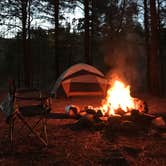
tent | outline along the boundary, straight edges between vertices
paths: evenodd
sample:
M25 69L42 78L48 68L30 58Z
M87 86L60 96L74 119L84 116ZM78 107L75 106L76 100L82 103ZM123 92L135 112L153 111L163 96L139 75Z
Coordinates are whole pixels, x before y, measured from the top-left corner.
M80 63L74 65L69 68L64 72L63 72L57 80L55 84L51 93L53 95L56 97L60 97L63 96L67 97L74 96L104 96L106 91L107 85L107 81L105 78L103 73L94 67L87 64Z

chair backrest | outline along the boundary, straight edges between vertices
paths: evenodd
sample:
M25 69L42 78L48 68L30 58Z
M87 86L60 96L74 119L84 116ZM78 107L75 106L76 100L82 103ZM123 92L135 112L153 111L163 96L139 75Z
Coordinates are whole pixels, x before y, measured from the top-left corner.
M14 102L15 98L16 87L15 84L15 80L12 79L8 81L8 92L10 96L11 97L13 102Z
M46 106L48 106L50 110L51 107L49 95L48 93L39 89L35 88L22 88L16 89L15 82L14 80L10 80L9 83L9 93L13 103L18 106L20 110L25 108L26 109L30 110L31 107L34 110L40 108L46 108Z
M18 105L19 109L19 111L23 114L21 115L28 116L34 116L43 114L45 110L43 109L41 108L43 108L43 104L42 99L40 95L40 90L31 88L27 88L29 89L20 89L16 90L15 95L15 104Z

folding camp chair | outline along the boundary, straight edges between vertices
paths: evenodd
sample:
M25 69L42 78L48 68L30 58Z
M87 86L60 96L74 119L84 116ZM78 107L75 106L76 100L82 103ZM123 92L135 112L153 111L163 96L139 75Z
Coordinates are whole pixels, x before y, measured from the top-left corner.
M10 117L9 118L9 134L11 145L13 145L13 134L15 122L18 119L22 122L24 126L26 126L29 130L30 131L28 134L28 135L31 133L35 135L38 139L40 141L46 146L48 145L47 132L47 113L50 111L51 107L50 98L47 94L40 91L36 89L19 89L21 90L17 90L12 94L14 99L13 100L13 104L14 110ZM28 121L29 116L30 117L38 117L38 121L34 124L30 124ZM41 129L42 129L40 134L36 131L36 127L40 124L41 124Z

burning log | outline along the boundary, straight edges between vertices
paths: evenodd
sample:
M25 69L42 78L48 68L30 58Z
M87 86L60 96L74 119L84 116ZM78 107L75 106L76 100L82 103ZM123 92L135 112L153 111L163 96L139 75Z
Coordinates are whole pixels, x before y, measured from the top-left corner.
M110 117L103 116L98 118L102 121L106 121L104 122L108 121L108 118Z
M87 106L83 109L89 114L91 114L95 115L96 114L96 110L92 107L94 106Z
M122 116L125 114L124 110L121 108L119 108L115 110L115 113Z
M141 100L137 98L134 98L133 103L134 101L135 109L137 110L144 113L148 113L148 106L146 102Z

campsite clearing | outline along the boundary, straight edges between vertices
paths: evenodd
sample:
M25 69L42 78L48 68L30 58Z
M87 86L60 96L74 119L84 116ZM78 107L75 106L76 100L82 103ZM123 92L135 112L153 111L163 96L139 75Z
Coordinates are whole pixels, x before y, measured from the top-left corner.
M78 97L80 98L60 99L53 100L52 108L53 108L48 120L48 134L49 144L48 148L44 148L41 143L34 139L35 137L31 136L24 139L21 139L22 136L16 132L15 144L13 153L10 152L10 147L8 143L7 134L7 126L5 122L5 118L1 112L0 117L1 122L0 125L1 128L0 133L0 165L10 165L14 166L19 165L41 165L45 166L50 165L62 166L66 165L77 166L94 165L96 166L101 165L105 166L106 165L121 163L122 166L126 164L126 163L133 166L138 165L147 165L152 166L156 165L165 166L166 162L165 155L166 157L166 139L161 136L149 136L145 135L135 136L119 136L114 139L110 138L110 133L107 134L102 131L98 131L91 129L85 129L79 130L74 126L77 120L73 119L66 119L63 115L64 111L64 107L69 104L74 104L82 107L85 105L89 105L98 106L100 103L100 98L94 97ZM166 100L153 97L149 96L144 96L144 98L148 103L151 114L157 112L163 113L165 112L164 108L166 108ZM19 121L17 125L19 127Z

